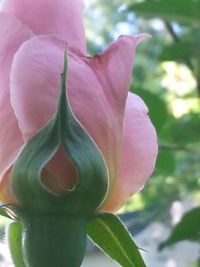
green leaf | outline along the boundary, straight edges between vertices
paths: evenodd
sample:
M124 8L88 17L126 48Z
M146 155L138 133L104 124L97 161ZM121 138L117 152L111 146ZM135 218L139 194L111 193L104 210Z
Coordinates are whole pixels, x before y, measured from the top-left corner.
M193 56L196 49L196 46L193 44L188 42L184 42L182 41L178 43L174 43L164 47L159 57L160 60L163 61L173 61L184 62L186 58L189 58Z
M12 222L14 223L9 224L7 232L7 234L9 245L11 256L15 267L26 267L23 260L22 251L22 227L21 223L16 222Z
M132 92L135 93L141 97L147 105L149 110L149 116L153 123L158 133L162 129L166 122L168 118L168 113L167 109L166 104L160 97L144 89L134 89L133 87Z
M90 223L88 229L88 234L91 239L106 253L124 267L144 267L146 266L138 250L138 248L134 242L130 234L124 225L117 216L109 213L99 213Z
M200 23L200 1L190 0L155 0L153 1L145 1L141 3L135 4L133 4L129 6L129 10L135 12L139 15L143 16L146 18L160 17L161 18L168 21L177 21L187 23Z
M170 235L168 239L160 245L160 249L162 249L167 246L169 246L175 243L185 240L187 240L199 242L200 240L200 207L196 208L193 209L185 214L180 222L175 226Z

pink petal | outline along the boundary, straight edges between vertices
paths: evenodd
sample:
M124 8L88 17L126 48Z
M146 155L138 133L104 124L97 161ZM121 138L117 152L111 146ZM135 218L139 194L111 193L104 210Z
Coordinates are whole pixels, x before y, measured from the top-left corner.
M130 196L135 193L142 189L146 181L152 173L154 168L157 154L158 150L157 139L155 130L148 116L148 110L141 98L134 94L129 93L126 104L125 119L124 132L122 153L119 174L115 187L109 198L102 209L111 211L115 211L119 209Z
M25 26L15 18L11 16L6 14L0 13L0 34L1 38L0 53L0 109L0 123L1 127L0 134L0 174L1 188L2 186L3 182L5 186L5 181L2 182L3 176L13 163L20 149L23 144L23 140L21 134L15 115L10 103L10 88L9 82L10 74L10 70L13 58L14 55L19 48L22 43L33 36L32 32Z
M95 108L101 100L102 106L100 113L103 108L105 110L105 114L100 114L99 118L96 118L94 125L101 121L103 117L103 122L93 128L93 123L90 118L86 127L102 151L106 160L108 166L110 177L110 189L111 191L115 182L118 170L121 150L123 129L124 110L131 79L136 47L139 43L150 37L147 33L134 36L120 36L117 41L111 43L107 50L101 54L92 57L85 61L88 64L95 75L97 80L90 79L90 85L99 83L101 87L104 97L97 96L97 105L95 102L94 109L96 113L97 108ZM84 114L80 114L80 121L84 121ZM102 131L103 125L106 130ZM91 89L88 93L91 94ZM94 91L97 91L96 87ZM104 121L106 117L107 121Z
M123 113L126 99L132 76L132 69L134 61L135 51L137 44L150 37L147 33L134 36L127 36L123 35L119 37L117 41L111 43L107 50L101 54L97 55L90 59L88 63L100 82L103 90L110 104L113 105L113 108L119 110ZM119 109L122 108L122 110Z
M76 170L72 162L70 161L65 153L61 147L60 147L56 153L53 157L47 164L43 170L42 175L42 181L43 183L50 191L59 195L65 194L67 191L74 187L74 186L77 182L77 175Z
M43 34L51 34L56 35L65 40L69 45L77 48L84 53L86 52L86 47L84 30L83 25L83 0L4 0L2 8L4 12L11 14L15 16L30 28L36 35Z
M89 57L85 57L76 51L68 50L68 76L67 81L69 98L73 110L76 116L93 138L103 153L109 169L111 188L116 177L120 155L122 138L123 117L125 102L127 96L136 44L146 36L140 36L132 37L122 37L112 44L104 53L93 58ZM11 101L20 125L24 138L28 140L43 126L46 124L56 110L59 95L60 81L60 74L63 68L64 49L65 45L63 41L53 36L39 36L25 43L18 52L15 57L11 75Z

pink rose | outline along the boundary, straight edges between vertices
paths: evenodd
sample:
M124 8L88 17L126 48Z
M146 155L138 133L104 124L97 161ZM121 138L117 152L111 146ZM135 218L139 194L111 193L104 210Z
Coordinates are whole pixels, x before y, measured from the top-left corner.
M64 49L67 43L68 51L68 72L67 85L70 103L76 116L94 140L102 152L106 161L109 173L109 195L102 209L112 211L119 209L129 196L141 189L153 170L157 153L157 140L155 130L148 116L148 109L142 100L136 95L128 92L129 88L136 45L147 37L147 35L127 36L122 36L114 42L101 54L91 57L87 56L84 32L82 20L83 6L82 0L4 0L0 14L0 34L1 38L0 51L0 135L0 195L1 201L14 202L15 198L9 185L10 171L25 143L41 129L49 120L55 112L59 96L60 77L63 67ZM42 179L46 186L57 193L64 193L77 182L77 178L74 166L67 157L60 149L47 165L44 170Z

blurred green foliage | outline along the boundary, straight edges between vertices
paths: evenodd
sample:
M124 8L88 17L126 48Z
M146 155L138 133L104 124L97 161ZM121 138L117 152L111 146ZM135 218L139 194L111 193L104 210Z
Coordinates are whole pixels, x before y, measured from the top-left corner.
M171 0L156 0L152 1L145 1L141 3L137 3L130 5L129 10L133 11L142 16L149 18L159 17L166 20L171 21L175 21L187 23L190 25L192 23L200 23L200 15L199 17L200 9L200 3L199 1L191 0L175 0L177 1Z
M94 54L103 50L114 39L121 34L136 34L142 32L148 32L153 36L138 47L135 60L134 75L130 90L142 97L149 107L149 115L156 128L158 135L160 150L154 174L140 194L132 197L122 211L130 211L140 208L153 207L157 208L157 219L166 220L169 209L174 201L186 198L197 204L199 203L200 197L200 87L200 0L115 0L111 1L103 0L94 0L86 12L86 21L89 50L90 54ZM154 212L151 220L156 218Z
M180 222L175 226L168 239L160 245L160 249L162 249L167 246L171 245L184 240L189 240L195 242L200 242L200 207L199 207L190 211L185 214Z

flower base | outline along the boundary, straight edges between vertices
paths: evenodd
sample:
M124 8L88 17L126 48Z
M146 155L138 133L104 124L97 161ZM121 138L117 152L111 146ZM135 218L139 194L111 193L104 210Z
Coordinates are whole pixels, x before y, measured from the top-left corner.
M85 252L87 232L87 225L88 219L79 217L53 214L31 214L22 218L23 231L22 238L23 242L22 247L24 260L27 267L78 267L81 265Z

